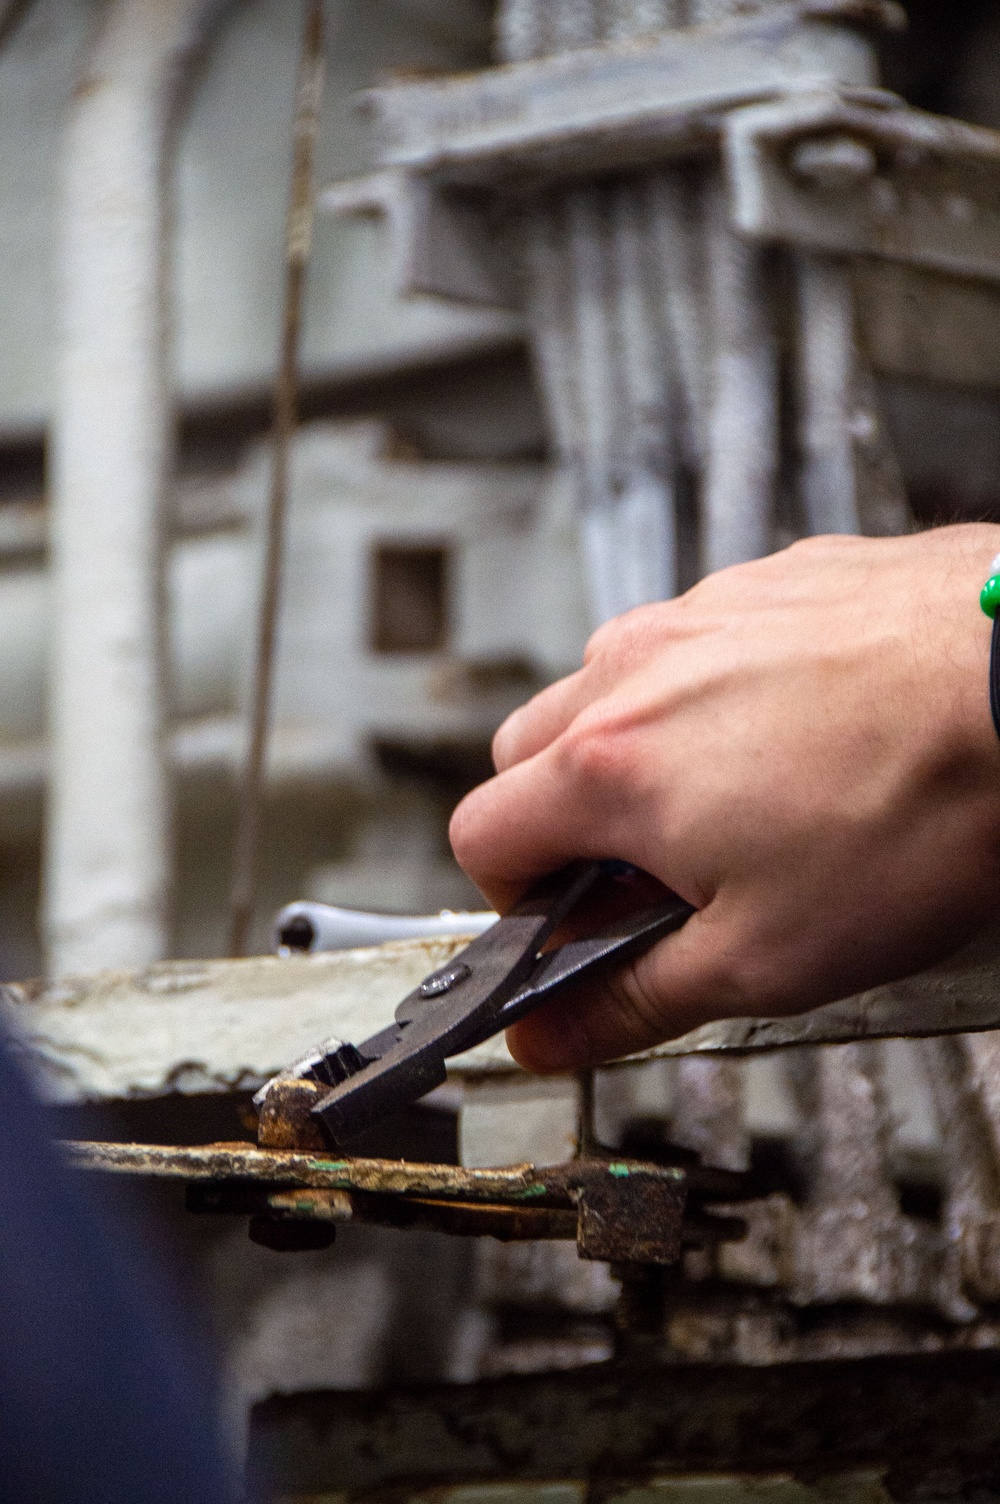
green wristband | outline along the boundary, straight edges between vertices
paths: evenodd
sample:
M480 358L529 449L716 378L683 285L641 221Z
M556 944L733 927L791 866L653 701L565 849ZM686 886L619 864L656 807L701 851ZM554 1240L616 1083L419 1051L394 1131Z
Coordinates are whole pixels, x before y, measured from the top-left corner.
M1000 573L991 574L983 586L980 595L980 604L982 609L989 618L994 619L1000 606ZM994 561L995 567L998 561Z

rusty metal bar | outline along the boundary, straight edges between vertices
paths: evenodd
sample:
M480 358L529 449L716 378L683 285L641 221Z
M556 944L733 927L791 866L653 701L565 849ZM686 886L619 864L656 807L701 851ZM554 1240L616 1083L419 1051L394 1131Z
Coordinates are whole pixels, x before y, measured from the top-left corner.
M387 1160L324 1157L318 1154L259 1149L249 1144L225 1144L194 1147L82 1141L64 1145L72 1165L81 1169L137 1174L183 1180L233 1180L308 1188L426 1196L449 1196L485 1201L523 1196L539 1185L538 1176L530 1164L488 1170Z
M274 1397L256 1408L251 1434L251 1471L294 1497L346 1490L353 1496L393 1496L401 1487L415 1494L440 1484L589 1479L604 1494L616 1480L670 1479L664 1498L683 1490L685 1475L733 1474L732 1497L806 1487L794 1479L856 1479L844 1496L919 1500L932 1487L936 1497L960 1499L980 1490L987 1498L1000 1452L1000 1354L980 1352L809 1362L758 1367L702 1363L658 1367L603 1364L567 1372L493 1379L470 1385L426 1384L381 1392L377 1406L366 1393L326 1392ZM704 1476L689 1483L692 1490L709 1493Z

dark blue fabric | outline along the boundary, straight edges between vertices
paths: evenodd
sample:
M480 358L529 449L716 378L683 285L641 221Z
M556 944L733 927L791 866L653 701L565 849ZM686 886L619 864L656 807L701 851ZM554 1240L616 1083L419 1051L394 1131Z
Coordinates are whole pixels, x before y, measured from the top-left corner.
M68 1170L51 1141L51 1127L45 1110L29 1093L6 1048L0 1047L0 1501L30 1504L230 1504L237 1492L214 1441L212 1400L197 1353L172 1310L166 1288L128 1219L93 1176Z

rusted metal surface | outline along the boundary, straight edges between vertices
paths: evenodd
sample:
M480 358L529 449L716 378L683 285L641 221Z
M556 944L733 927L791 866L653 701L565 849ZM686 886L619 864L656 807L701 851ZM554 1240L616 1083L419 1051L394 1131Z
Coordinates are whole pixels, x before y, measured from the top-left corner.
M284 1493L305 1495L335 1488L357 1494L465 1483L538 1479L584 1479L603 1496L627 1479L633 1487L649 1477L737 1471L749 1478L775 1471L794 1476L823 1477L871 1467L893 1499L993 1497L1000 1456L1000 1355L987 1352L785 1365L754 1370L699 1364L663 1369L603 1364L574 1372L380 1393L377 1405L366 1394L324 1393L271 1398L253 1412L251 1452L254 1471L266 1481L280 1476Z
M378 1207L364 1208L364 1219L399 1228L423 1228L463 1236L488 1237L504 1242L560 1240L577 1239L579 1216L577 1209L533 1206L486 1205L456 1201L435 1201L428 1198L394 1198L390 1201L383 1199Z
M504 1241L573 1240L577 1235L578 1211L568 1207L518 1206L418 1196L384 1196L373 1193L318 1190L274 1191L267 1186L194 1182L187 1186L186 1203L189 1211L204 1214L233 1214L299 1224L355 1222L401 1229L425 1229L464 1236L489 1237Z
M699 1199L730 1200L739 1196L747 1184L740 1175L697 1166L659 1165L619 1159L574 1160L558 1166L538 1167L526 1164L490 1169L472 1169L446 1164L422 1164L408 1161L326 1156L306 1152L267 1150L242 1142L195 1146L155 1145L111 1142L71 1141L62 1146L76 1168L191 1180L244 1181L408 1195L449 1195L472 1200L565 1199L587 1184L593 1174L609 1174L613 1180L626 1179L631 1172L687 1185Z
M255 1237L264 1221L332 1224L349 1219L395 1226L418 1226L467 1235L491 1235L506 1239L575 1237L581 1258L630 1263L675 1264L684 1244L742 1236L740 1221L696 1215L683 1226L690 1179L684 1168L618 1159L579 1159L554 1167L515 1166L503 1171L367 1159L333 1159L308 1152L259 1149L233 1144L190 1148L129 1144L73 1143L65 1148L78 1168L181 1179L187 1183L190 1210L250 1214ZM287 1232L273 1247L317 1246L309 1233L301 1245ZM697 1169L692 1179L697 1204L719 1176L698 1183ZM726 1188L738 1191L738 1176Z
M304 1149L309 1150L325 1150L330 1146L320 1123L311 1114L326 1089L319 1083L307 1079L294 1078L273 1080L258 1109L258 1142L261 1147L282 1150Z
M607 1178L595 1179L580 1190L578 1244L581 1255L594 1260L619 1261L642 1264L674 1264L681 1254L681 1224L684 1206L684 1186L681 1176L674 1182L626 1170L626 1177L619 1185Z
M81 1169L164 1177L178 1180L245 1181L306 1188L368 1191L380 1194L447 1196L479 1201L538 1196L539 1178L530 1164L490 1170L467 1169L443 1164L423 1164L392 1160L339 1158L302 1152L264 1150L245 1143L190 1147L82 1141L64 1145L71 1164Z
M352 1221L354 1213L352 1200L348 1192L336 1190L290 1190L269 1193L267 1204L269 1211L276 1215L286 1217L291 1220L308 1220L339 1224Z
M616 1322L630 1329L630 1351L638 1341L646 1361L715 1361L740 1365L1000 1345L996 1307L1000 1268L995 1209L1000 1172L994 1035L932 1040L911 1047L928 1076L942 1147L933 1174L942 1174L943 1207L901 1201L900 1162L892 1141L894 1108L884 1091L884 1045L874 1042L777 1055L774 1070L793 1075L798 1128L785 1128L783 1187L763 1194L754 1176L729 1176L743 1191L727 1203L723 1182L685 1215L684 1228L690 1231L706 1205L712 1219L735 1216L740 1229L717 1240L685 1238L681 1261L665 1285L638 1271L628 1272ZM710 1129L715 1114L696 1108L717 1105L713 1083L675 1082L664 1132L691 1141L691 1119ZM560 1311L567 1334L577 1319L575 1297L568 1285L565 1301L553 1286L547 1297L550 1342L558 1350ZM517 1298L502 1269L512 1255L503 1247L491 1256L489 1290L501 1313ZM741 1089L731 1081L726 1093L731 1119L720 1128L723 1143L746 1129ZM505 1372L505 1343L498 1338L481 1371ZM700 1144L709 1157L718 1146L707 1130ZM510 1362L521 1362L519 1345L513 1340ZM713 1063L690 1060L684 1070Z

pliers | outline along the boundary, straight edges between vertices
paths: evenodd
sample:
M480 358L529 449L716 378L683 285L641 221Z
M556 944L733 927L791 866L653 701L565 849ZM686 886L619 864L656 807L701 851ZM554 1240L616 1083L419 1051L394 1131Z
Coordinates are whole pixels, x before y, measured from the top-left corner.
M646 876L621 861L587 861L573 864L539 882L511 909L444 966L430 974L396 1007L394 1023L357 1045L332 1038L265 1085L254 1099L259 1109L273 1081L305 1077L330 1088L312 1110L335 1143L342 1143L426 1094L446 1080L446 1060L476 1046L526 1015L560 990L609 965L625 963L683 925L695 909L672 892L603 926L599 932L545 950L546 943L586 900L622 899Z

